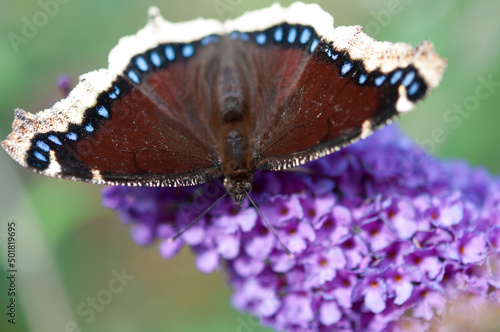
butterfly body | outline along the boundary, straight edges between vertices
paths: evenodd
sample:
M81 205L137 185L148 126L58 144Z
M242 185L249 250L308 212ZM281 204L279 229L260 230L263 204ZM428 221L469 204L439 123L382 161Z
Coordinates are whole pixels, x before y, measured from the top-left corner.
M240 91L238 91L237 84L232 75L230 69L226 69L223 82L223 86L221 96L221 113L220 123L222 135L221 158L220 163L222 171L224 175L224 186L226 190L232 197L235 204L240 205L245 196L251 189L251 183L256 166L254 151L254 129L251 123L248 104Z

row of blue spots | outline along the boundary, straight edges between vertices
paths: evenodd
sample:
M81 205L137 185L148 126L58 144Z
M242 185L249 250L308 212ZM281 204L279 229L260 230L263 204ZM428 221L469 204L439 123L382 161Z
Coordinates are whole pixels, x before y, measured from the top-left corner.
M49 144L42 140L37 140L35 144L37 148L42 151L34 151L32 156L41 161L46 162L48 161L47 157L41 152L48 153L51 151ZM97 114L105 118L109 119L110 117L108 110L104 106L100 106L102 107L97 108ZM51 134L46 137L49 141L61 147L63 144L60 139L56 136ZM78 136L75 132L70 131L65 134L66 138L72 141L77 141ZM87 123L83 128L89 133L94 132L95 128L91 123Z
M279 26L274 29L273 37L275 42L280 43L285 39L285 34L283 26ZM295 27L291 27L286 36L286 40L288 44L293 44L297 41L298 33L298 29ZM306 28L302 32L299 38L299 42L304 45L308 43L312 36L311 30ZM260 45L266 45L268 37L265 32L259 32L255 37L255 41ZM316 37L313 42L310 49L311 53L315 49L319 42L319 41ZM239 32L234 32L230 35L232 39L236 39L240 34Z
M307 44L312 36L312 32L307 28L303 30L299 40L301 44ZM277 43L282 42L284 37L284 32L283 27L280 26L275 28L274 34L274 38ZM289 30L287 38L287 42L291 44L295 43L298 33L297 28L293 27ZM264 33L260 33L262 34L257 35L256 41L262 45L266 42L266 37ZM314 50L317 45L319 41L316 38L315 45L310 50Z
M150 66L146 60L143 56L137 56L134 61L136 67L142 72L146 72L150 70ZM194 55L195 49L192 44L184 44L181 50L182 54L185 58L189 58ZM168 61L175 61L176 55L173 45L167 45L164 50L165 56ZM150 59L152 64L156 67L160 67L162 64L162 60L160 56L157 52L153 51L150 55ZM140 82L140 78L138 74L135 70L131 69L127 73L128 78L138 85ZM219 38L216 36L208 36L203 39L202 42L205 45L211 42L216 42ZM116 99L118 93L109 94L112 99Z
M416 77L416 72L412 70L405 75L401 83L404 86L408 89L408 95L411 96L417 93L420 87L420 83L418 81L414 81ZM392 85L396 84L403 76L403 71L399 69L394 72L392 76L390 81Z
M407 88L407 92L409 96L415 95L419 90L421 86L420 82L415 80L417 76L416 72L412 70L408 72L403 76L403 69L398 69L392 73L392 75L389 81L391 85L395 85L397 83L402 79L401 84ZM354 66L351 62L346 61L342 66L340 71L342 76L346 75L352 70ZM387 77L386 75L379 75L373 81L376 87L380 87L386 81ZM326 55L334 60L338 59L338 54L334 54L331 48L327 47L326 46L325 51ZM360 74L358 78L359 84L363 84L367 82L368 78L368 74Z
M52 150L49 144L47 143L52 143L59 146L62 146L63 144L60 139L56 136L52 134L50 134L46 137L49 142L47 142L41 139L36 140L35 145L35 147L39 150L35 150L32 152L32 156L38 160L42 162L47 163L49 162L49 158L48 153ZM35 165L36 167L40 167L40 165L36 164ZM77 135L73 133L75 136Z
M352 70L354 66L351 62L346 61L342 66L341 71L341 75L344 76ZM377 87L379 87L384 83L386 79L386 75L380 75L374 79L374 82ZM367 82L368 76L367 74L360 74L358 80L359 84L363 84ZM335 60L338 58L338 54L332 54L332 52L328 47L326 51L326 52L328 56Z

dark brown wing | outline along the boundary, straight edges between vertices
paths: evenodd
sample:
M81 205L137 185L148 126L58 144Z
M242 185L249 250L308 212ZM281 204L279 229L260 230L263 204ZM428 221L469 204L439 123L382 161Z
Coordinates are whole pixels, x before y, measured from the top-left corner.
M9 154L22 165L45 175L104 184L162 186L191 185L204 182L221 175L215 145L215 140L209 128L209 112L213 107L211 98L213 94L210 82L216 80L209 68L213 68L217 46L206 39L194 42L162 44L132 57L122 73L114 76L103 70L86 74L67 99L56 104L53 108L34 115L17 110L12 132L2 144Z
M322 40L317 43L313 39L304 45L297 41L290 43L286 40L290 33L299 35L313 27L296 26L297 32L292 31L290 26L285 26L283 41L265 49L261 56L270 58L275 69L264 68L261 73L262 90L271 91L278 87L272 96L268 94L261 111L272 113L272 120L267 115L256 129L256 150L257 168L278 170L299 165L331 153L356 140L367 137L374 130L384 125L400 114L408 111L428 92L438 84L446 63L436 55L431 44L426 41L414 50L409 45L377 42L363 33L360 27L339 27L330 37L318 36ZM264 31L270 39L281 26L276 26Z

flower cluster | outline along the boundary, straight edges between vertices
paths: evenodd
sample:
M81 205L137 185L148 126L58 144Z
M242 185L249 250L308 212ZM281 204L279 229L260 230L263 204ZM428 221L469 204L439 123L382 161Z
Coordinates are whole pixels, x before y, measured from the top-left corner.
M423 331L429 328L434 316L446 316L446 303L467 294L471 303L498 303L500 298L500 181L481 168L475 169L460 161L443 162L426 154L393 125L330 156L305 165L302 172L273 172L263 171L256 173L251 196L281 241L294 255L290 258L276 238L264 224L256 210L246 199L240 209L227 196L205 215L198 223L173 242L168 241L208 208L225 191L218 180L201 186L181 188L140 188L112 187L105 190L103 196L104 206L117 210L124 222L131 224L131 235L139 245L146 245L160 239L160 255L168 259L177 254L183 245L189 245L196 254L196 267L204 273L212 272L224 262L234 293L232 301L235 308L258 316L263 324L279 330L296 331Z

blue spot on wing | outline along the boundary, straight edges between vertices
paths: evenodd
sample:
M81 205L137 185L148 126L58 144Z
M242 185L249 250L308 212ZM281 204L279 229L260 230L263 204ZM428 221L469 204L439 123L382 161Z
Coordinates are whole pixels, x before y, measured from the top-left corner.
M216 35L209 35L201 40L201 44L204 46L205 46L211 43L217 43L219 41L219 37Z
M319 40L316 38L315 38L312 43L310 49L310 53L313 53L314 49L315 50L319 43Z
M66 136L69 140L76 141L78 138L77 134L73 132L68 132L66 135Z
M112 99L117 99L117 98L120 93L120 89L116 86L114 87L115 91L111 93L109 93L109 97Z
M403 72L402 70L398 70L394 72L391 78L390 83L393 85L397 83L401 78L403 74Z
M45 152L49 152L50 150L50 149L49 145L44 142L40 140L39 139L36 143L36 146L41 150Z
M384 75L382 75L375 78L374 82L377 87L381 86L385 80L386 78L386 76Z
M347 62L346 61L342 67L341 72L342 75L345 75L352 69L353 65L351 63Z
M165 47L165 54L166 58L170 61L173 61L175 58L175 52L172 46L170 45Z
M189 44L187 44L183 46L182 51L184 57L188 58L194 55L194 49L193 45Z
M368 76L365 74L361 74L359 77L359 82L360 84L364 84L367 80Z
M295 42L297 35L297 29L295 28L291 28L288 35L287 41L291 44Z
M101 106L97 111L97 113L101 116L105 118L109 118L110 117L109 114L108 110L105 107Z
M137 84L141 83L140 82L139 76L134 72L136 71L130 70L127 75L131 80Z
M325 51L328 57L333 58L331 59L336 60L338 58L338 54L334 53L333 52L330 47L327 46L325 49Z
M135 62L137 66L141 71L146 72L149 68L149 67L146 61L143 57L137 57L135 61Z
M251 38L250 37L248 33L241 33L240 37L241 39L242 40L246 42L247 41Z
M89 133L94 131L94 126L93 128L92 123L91 125L90 123L86 125L85 128L86 131L89 132Z
M266 43L267 39L267 37L265 33L259 33L256 37L256 42L260 45L264 45Z
M274 34L274 38L276 42L281 42L283 39L283 29L282 27L278 27L278 29L277 27Z
M156 52L152 52L150 56L151 62L157 67L161 66L161 59L158 53Z
M302 33L300 39L300 43L305 44L308 42L312 35L311 31L309 29L305 29Z
M414 82L410 87L408 90L408 95L411 96L415 94L418 90L420 86L420 83L418 82Z
M331 57L333 53L332 53L331 49L327 47L325 51L326 52L328 57Z
M402 82L402 85L405 85L403 86L408 87L413 81L416 75L414 71L409 71L411 72L408 72Z
M49 160L41 153L37 151L34 151L33 156L34 154L34 157L41 161L46 162Z
M48 141L49 140L54 143L61 146L62 144L62 142L57 137L53 135L49 135L48 137Z

